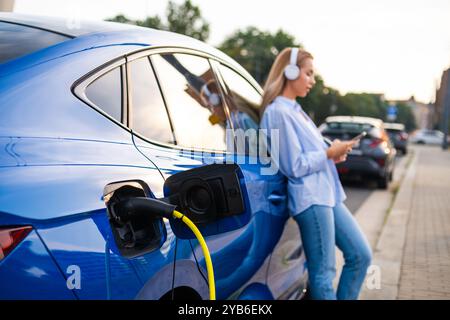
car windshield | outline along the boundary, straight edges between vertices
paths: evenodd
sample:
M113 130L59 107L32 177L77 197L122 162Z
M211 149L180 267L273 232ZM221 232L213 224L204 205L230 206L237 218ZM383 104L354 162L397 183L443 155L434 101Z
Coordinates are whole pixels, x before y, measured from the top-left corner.
M44 30L26 26L0 21L0 64L17 58L33 52L56 44L71 39L70 37Z

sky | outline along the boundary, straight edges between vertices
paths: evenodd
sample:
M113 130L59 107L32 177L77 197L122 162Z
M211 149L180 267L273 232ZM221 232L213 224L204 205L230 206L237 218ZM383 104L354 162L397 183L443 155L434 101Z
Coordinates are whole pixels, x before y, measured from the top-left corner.
M280 29L294 36L305 48L313 54L316 71L322 76L326 85L339 90L341 94L352 92L384 93L388 100L408 100L413 94L416 100L426 103L434 102L436 89L440 83L442 72L450 67L450 0L258 0L229 0L225 1L209 0L192 0L193 4L199 6L203 17L210 23L210 36L207 42L215 47L235 31L250 26L254 26L263 31L274 32ZM120 13L134 19L142 19L146 16L158 15L164 18L168 0L15 0L14 12L66 17L72 19L79 17L92 20L102 20ZM174 0L176 4L184 0Z

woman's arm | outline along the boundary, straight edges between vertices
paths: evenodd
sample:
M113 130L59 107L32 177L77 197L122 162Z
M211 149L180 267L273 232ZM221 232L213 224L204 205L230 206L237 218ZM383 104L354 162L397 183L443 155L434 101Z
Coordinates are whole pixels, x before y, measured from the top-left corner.
M288 177L295 178L306 176L324 169L328 159L332 159L336 162L342 161L343 157L350 151L355 141L343 141L335 140L329 148L325 150L311 151L305 151L299 140L305 137L299 137L297 128L298 124L296 119L289 114L280 110L267 110L262 120L261 128L267 129L268 141L272 158L276 163L283 174ZM278 137L273 137L271 129L278 129Z
M279 159L277 164L282 173L287 177L296 178L302 177L319 171L325 169L326 163L328 158L326 150L310 151L305 151L300 142L301 137L299 137L296 128L299 124L296 123L296 119L284 112L277 110L266 110L266 113L261 124L262 129L267 129L267 133L272 159L275 160ZM278 135L279 139L272 135L272 129L278 130Z

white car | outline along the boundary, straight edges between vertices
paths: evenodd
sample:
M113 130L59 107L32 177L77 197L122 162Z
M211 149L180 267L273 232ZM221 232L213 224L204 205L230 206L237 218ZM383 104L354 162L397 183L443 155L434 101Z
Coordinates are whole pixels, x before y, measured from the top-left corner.
M421 144L430 144L441 145L443 141L444 137L444 133L440 131L436 130L418 130L410 139L410 141L414 143Z

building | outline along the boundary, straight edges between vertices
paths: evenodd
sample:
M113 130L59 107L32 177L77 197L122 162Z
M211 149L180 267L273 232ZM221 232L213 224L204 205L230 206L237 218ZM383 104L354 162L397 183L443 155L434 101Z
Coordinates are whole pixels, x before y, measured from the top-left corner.
M434 109L433 104L427 104L420 102L416 101L414 96L412 96L407 100L403 100L391 101L395 104L400 103L410 106L413 112L415 119L417 129L432 129L432 123L433 111Z
M449 85L449 80L450 68L446 70L445 70L442 75L439 89L436 92L435 108L433 117L432 122L433 120L433 127L441 129L440 128L442 127L442 123L444 111L445 103L446 92Z

